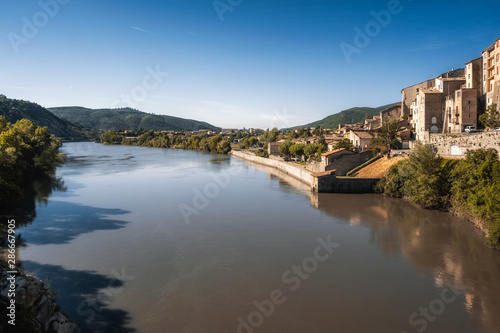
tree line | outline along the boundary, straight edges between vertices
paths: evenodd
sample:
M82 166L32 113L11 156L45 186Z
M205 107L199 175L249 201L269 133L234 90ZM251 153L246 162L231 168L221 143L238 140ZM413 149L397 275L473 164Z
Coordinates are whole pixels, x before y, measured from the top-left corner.
M40 127L36 125L31 121L27 119L18 120L15 124L8 123L5 118L0 116L0 200L2 204L9 202L18 202L22 200L24 195L24 190L37 176L47 174L54 171L57 166L63 163L63 159L64 155L59 153L59 149L61 146L61 140L51 135L47 127Z
M125 134L117 130L112 130L102 134L101 137L102 142L108 144L118 144L134 146L139 146L159 148L169 148L186 149L203 151L222 154L227 154L231 149L231 139L224 139L221 134L210 136L207 134L198 134L194 135L188 134L178 134L170 136L166 133L154 133L154 131L138 131Z
M450 210L461 216L477 222L487 231L487 242L492 248L500 249L500 163L498 154L495 149L480 149L467 152L465 160L446 160L437 156L432 146L419 144L411 151L409 159L401 161L390 169L386 177L380 181L377 187L378 191L389 196L406 198L416 203L429 208Z

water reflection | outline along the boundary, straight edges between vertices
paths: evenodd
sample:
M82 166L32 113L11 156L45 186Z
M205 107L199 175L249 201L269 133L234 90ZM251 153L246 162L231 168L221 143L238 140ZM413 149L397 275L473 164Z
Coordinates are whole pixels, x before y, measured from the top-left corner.
M126 286L127 281L116 277L109 277L92 272L86 271L67 270L60 266L50 265L44 265L31 261L24 261L23 266L33 275L42 280L48 279L52 285L57 285L57 295L56 302L71 319L79 324L82 332L103 333L131 333L136 332L134 329L127 327L131 320L130 315L125 311L118 309L111 309L107 307L109 302L109 295L114 295L121 292Z
M292 177L267 167L255 166L260 169L268 172L271 178L277 176L281 178L280 182L301 191L311 199L311 205L325 213L352 225L360 225L370 228L371 242L387 256L403 255L421 273L433 277L437 288L453 287L461 291L465 300L464 306L467 312L480 320L488 332L496 332L500 326L500 298L500 285L497 278L500 274L500 254L485 245L484 236L468 222L456 218L449 213L427 210L406 201L372 194L364 195L318 194L309 191L307 186Z
M20 202L0 202L0 217L5 221L7 217L16 219L17 226L23 226L33 221L36 217L36 204L46 204L49 198L55 191L64 192L68 189L61 177L56 177L55 173L52 173L38 176L31 184L24 189L24 200Z
M41 245L50 244L61 244L68 243L79 235L99 230L111 230L123 228L127 222L109 218L111 216L127 214L128 211L117 209L110 209L91 207L67 202L51 201L48 208L41 211L35 223L29 228L22 230L23 236L31 244Z

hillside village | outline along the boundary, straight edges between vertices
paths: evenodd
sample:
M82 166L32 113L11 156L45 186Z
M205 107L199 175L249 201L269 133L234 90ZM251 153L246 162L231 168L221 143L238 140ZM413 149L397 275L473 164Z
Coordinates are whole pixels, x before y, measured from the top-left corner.
M486 128L478 120L479 115L491 107L498 109L500 102L500 39L481 52L481 56L466 63L464 68L456 69L403 89L401 103L382 111L371 119L366 119L363 123L339 125L338 129L327 129L324 139L327 144L327 151L321 155L325 170L334 156L361 153L372 148L371 143L374 137L374 131L392 121L399 121L399 148L404 149L412 148L416 141L436 146L436 151L441 155L447 157L464 157L466 151L476 148L495 148L500 151L498 129ZM352 153L336 150L335 146L344 139L348 139L352 145ZM287 140L281 140L269 144L268 155L279 155L279 146ZM317 138L292 140L297 143L306 143L317 142ZM325 171L312 167L313 170Z

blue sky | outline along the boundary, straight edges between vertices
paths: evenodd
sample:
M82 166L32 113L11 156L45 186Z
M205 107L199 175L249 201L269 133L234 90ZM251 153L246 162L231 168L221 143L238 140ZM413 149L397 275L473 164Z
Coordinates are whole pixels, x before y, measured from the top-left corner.
M163 1L101 0L56 0L24 1L0 0L0 92L8 97L33 101L45 107L74 105L96 108L127 106L151 113L163 114L205 121L221 127L257 127L262 128L294 126L314 121L353 106L379 106L401 100L400 89L447 71L479 56L484 49L500 37L499 0L475 1L428 1L392 0L388 1L262 0L218 0L216 10L213 0L167 0ZM369 38L355 40L358 30L365 31L368 27ZM346 57L340 45L351 50L357 49ZM384 13L376 24L374 13Z

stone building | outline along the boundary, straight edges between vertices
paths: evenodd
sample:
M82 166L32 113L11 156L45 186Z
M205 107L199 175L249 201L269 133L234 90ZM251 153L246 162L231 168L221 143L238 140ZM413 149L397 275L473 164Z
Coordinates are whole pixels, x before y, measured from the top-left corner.
M283 142L287 141L285 140L278 140L280 141L273 142L269 142L268 145L268 155L279 155L279 148Z
M349 133L349 138L354 147L357 151L362 151L367 150L373 138L372 134L371 133L367 131L363 131L351 130Z
M380 115L381 125L391 122L393 120L399 120L403 119L402 109L402 105L403 104L399 103L380 112Z
M500 106L500 38L496 42L483 51L482 55L483 61L483 100L486 108L493 104L497 104L497 106Z

